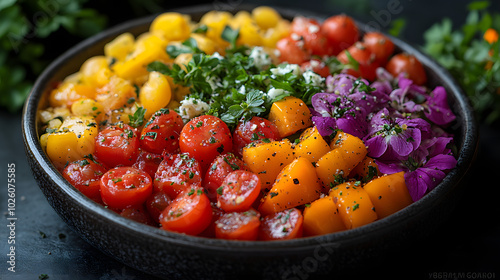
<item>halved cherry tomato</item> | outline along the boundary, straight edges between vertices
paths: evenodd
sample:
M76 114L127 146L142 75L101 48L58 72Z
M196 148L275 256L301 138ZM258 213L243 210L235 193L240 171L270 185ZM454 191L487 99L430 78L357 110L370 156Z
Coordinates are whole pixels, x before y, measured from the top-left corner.
M155 222L155 223L159 223L159 217L160 215L163 211L171 202L172 201L170 197L163 192L156 192L151 195L145 202L146 208L151 217Z
M337 15L327 18L323 23L321 27L321 32L326 36L330 43L334 48L333 54L335 55L339 53L343 50L349 48L353 44L359 40L359 32L357 27L354 21L351 17L344 15Z
M295 238L302 237L303 220L303 216L300 210L295 208L291 208L286 210L269 215L263 218L259 232L259 240L286 240Z
M236 212L226 213L221 216L215 223L215 235L217 238L235 240L256 240L258 236L260 223L260 213L253 209L248 210L243 212Z
M135 161L139 153L139 139L136 130L127 124L120 124L107 127L98 133L95 142L95 155L99 161L110 167L114 167L120 165L132 165Z
M76 188L86 196L95 201L100 201L100 179L107 170L102 165L95 162L93 158L87 158L70 163L66 166L62 173L63 177L67 180Z
M222 120L214 116L208 115L204 115L192 119L183 128L180 135L180 148L181 152L186 153L198 161L203 171L207 170L210 163L215 159L217 155L232 151L232 138L230 130Z
M330 74L330 70L328 66L323 62L317 59L312 59L309 61L305 62L301 64L301 68L303 72L310 70L321 76L325 78L329 76Z
M154 177L159 165L163 159L163 156L159 154L152 153L145 151L141 151L136 161L132 166L133 167L147 172L153 179Z
M166 230L195 235L199 234L205 230L210 224L212 219L212 209L208 198L201 187L194 187L187 190L181 194L171 203L167 206L160 216L160 223L162 224L162 228Z
M374 54L375 60L382 66L386 64L389 58L394 52L394 43L388 38L382 34L378 32L367 32L363 37L363 42L365 46L370 52Z
M334 47L329 42L325 35L321 31L321 26L315 19L303 17L299 16L294 18L291 25L291 33L302 37L304 41L305 47L312 55L324 56L325 55L331 56L334 52Z
M121 216L135 221L143 224L150 225L155 225L155 223L152 219L149 214L144 207L144 205L140 204L142 205L131 206L124 209L120 212Z
M254 116L251 120L245 121L240 121L236 127L233 136L233 149L236 155L241 157L243 148L250 143L255 141L264 139L275 140L281 140L281 138L277 126L269 120L259 117Z
M155 192L161 191L168 195L171 198L175 199L180 193L189 188L193 187L201 187L202 180L200 167L197 161L187 154L175 154L171 155L166 155L164 159L160 164L156 172L154 180L154 186Z
M203 186L207 192L207 196L213 201L217 199L217 193L216 191L220 186L227 175L233 171L238 170L248 170L248 168L244 162L231 153L227 153L222 155L217 156L214 160L210 165L205 175L203 182Z
M216 225L215 222L225 213L223 210L216 206L216 203L211 203L212 211L212 219L210 224L199 236L207 237L211 238L215 238L215 230Z
M172 110L165 108L163 108L153 114L142 130L140 140L141 148L150 152L160 154L164 151L171 153L177 152L179 147L179 136L184 124L179 114Z
M426 72L419 60L415 56L405 53L401 53L393 56L389 61L386 66L387 71L396 77L403 73L417 85L424 85L427 80Z
M226 177L217 191L217 196L218 206L226 212L230 212L245 211L249 209L259 195L261 188L260 178L255 174L249 171L238 170L232 172L228 175Z
M151 177L145 172L132 167L116 167L109 170L101 177L100 183L100 187L102 199L105 204L113 208L123 209L133 205L138 205L144 203L151 194L153 189Z
M295 39L290 36L281 39L277 42L276 47L280 54L279 58L281 62L287 62L291 64L300 64L309 60L310 58L310 54L305 47L305 43L302 37L297 34Z
M375 61L375 57L370 51L362 42L357 42L347 49L342 52L338 55L338 60L344 64L349 64L350 62L347 53L348 52L354 60L356 60L358 64L358 70L354 69L350 69L346 72L356 77L361 77L371 81L375 80L376 76L376 70L379 66L377 62Z

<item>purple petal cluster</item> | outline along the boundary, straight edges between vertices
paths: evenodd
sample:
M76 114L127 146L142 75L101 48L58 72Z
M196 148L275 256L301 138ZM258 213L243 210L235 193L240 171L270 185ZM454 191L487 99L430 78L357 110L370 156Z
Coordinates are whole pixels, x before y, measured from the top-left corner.
M456 119L448 104L446 90L442 87L437 87L431 91L424 87L416 85L409 79L402 76L394 78L382 68L377 70L378 78L374 83L370 84L365 80L356 78L347 74L331 76L326 79L327 91L312 96L312 120L322 136L330 136L339 129L362 139L368 148L368 156L375 158L381 172L387 174L405 171L405 180L411 196L414 201L418 200L435 187L456 164L456 160L448 147L452 142L453 136L445 131L445 127Z

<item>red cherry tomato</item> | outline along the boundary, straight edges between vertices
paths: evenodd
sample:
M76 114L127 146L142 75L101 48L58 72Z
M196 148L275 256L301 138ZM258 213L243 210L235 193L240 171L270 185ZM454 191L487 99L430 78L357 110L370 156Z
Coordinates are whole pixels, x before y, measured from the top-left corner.
M265 139L274 140L281 140L277 126L268 120L260 117L254 117L248 121L240 121L236 127L233 136L233 147L235 154L241 157L243 148L247 145L254 141Z
M212 211L212 219L210 224L199 236L207 237L211 238L215 238L216 225L215 223L225 212L221 209L217 207L215 203L211 203Z
M153 114L150 119L146 124L141 133L140 140L141 148L150 152L160 154L164 151L171 153L177 152L179 147L179 135L184 124L181 118L175 111L163 108Z
M387 71L396 77L403 73L417 85L423 85L427 82L427 78L425 70L419 60L415 56L405 53L401 53L393 56L389 61L386 66Z
M172 155L166 155L164 159L160 164L155 175L154 184L155 192L162 191L170 197L174 199L183 191L194 186L201 187L202 180L200 167L197 161L187 154L176 154Z
M215 223L215 235L217 238L233 240L256 240L258 236L260 223L260 213L253 209L248 210L243 212L236 212L226 213L221 216Z
M139 138L135 129L126 124L120 124L107 127L98 133L95 142L95 156L106 165L110 167L114 167L120 165L130 166L134 163L139 153Z
M133 206L123 209L120 213L121 216L135 221L143 224L150 225L155 225L155 223L149 215L149 214L144 207L144 205L140 205L136 206Z
M156 192L151 195L145 202L146 208L153 221L158 224L160 215L163 211L171 202L172 201L170 197L163 192Z
M363 37L363 42L365 46L370 52L374 54L375 58L375 61L381 65L385 65L390 57L394 51L394 43L388 38L380 33L376 32L368 32Z
M334 48L333 54L336 55L341 51L348 48L353 44L359 40L359 32L357 27L353 19L348 16L344 15L337 15L327 18L323 23L321 27L321 31L326 37Z
M298 35L295 41L291 36L280 39L277 43L276 47L280 54L279 58L281 62L287 62L291 64L300 64L310 59L310 55L306 49L304 40Z
M163 156L159 154L152 153L144 151L141 151L136 161L132 166L133 167L146 172L153 178L155 178L154 177L159 165L163 159Z
M291 208L286 210L269 215L263 218L260 229L259 234L259 240L286 240L300 237L302 236L302 232L303 216L300 210L295 208Z
M187 190L180 195L171 203L167 206L160 216L160 222L163 229L193 235L201 234L210 224L212 219L212 210L209 199L204 193L203 189L194 187Z
M237 158L231 153L227 153L222 155L217 156L214 160L210 165L206 173L203 181L203 185L207 193L207 195L212 201L216 200L217 194L216 190L218 189L227 175L233 171L238 170L249 170L245 163L241 160Z
M248 210L252 205L259 195L261 188L260 178L255 174L249 171L238 170L232 172L228 175L226 177L217 191L217 201L220 208L227 212L236 212Z
M321 25L314 19L302 17L299 16L294 18L291 25L291 33L296 34L291 37L297 35L302 37L304 41L305 47L312 55L324 56L325 55L331 56L334 52L334 48L329 42L325 35L321 31Z
M330 71L328 66L323 62L319 60L315 59L311 59L310 61L305 62L301 64L301 68L303 72L310 70L321 76L325 78L329 76L330 75Z
M100 187L102 199L105 204L113 208L123 209L133 205L138 205L144 203L151 194L153 189L151 177L145 172L132 167L115 167L115 168L108 170L102 177L100 181Z
M357 77L361 77L371 81L375 80L376 76L376 70L379 65L374 59L375 57L362 42L357 42L346 50L342 52L338 55L338 60L344 64L349 64L350 62L346 52L348 52L354 60L356 60L358 64L358 70L354 69L349 69L347 73Z
M91 158L87 158L70 163L66 166L62 173L63 177L67 180L76 188L86 196L95 201L100 201L100 179L107 170L102 165L97 163Z
M201 167L202 171L206 171L210 163L215 159L217 155L232 151L232 138L230 130L222 120L214 116L208 115L204 115L192 119L183 128L180 135L180 148L181 152L186 153L197 160Z

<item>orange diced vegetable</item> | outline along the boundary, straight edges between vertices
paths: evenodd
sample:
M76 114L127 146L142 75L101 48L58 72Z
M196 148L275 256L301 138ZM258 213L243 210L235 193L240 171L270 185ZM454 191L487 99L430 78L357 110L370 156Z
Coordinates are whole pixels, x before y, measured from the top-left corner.
M256 144L252 144L244 148L242 154L242 159L248 166L251 171L258 175L263 189L269 188L274 182L280 171L294 160L292 145L288 139L280 141L263 142Z
M315 126L307 129L301 134L300 138L300 142L296 145L294 150L296 158L300 157L304 157L311 161L311 162L315 162L321 158L325 154L331 150L328 144L319 133Z
M377 213L380 218L388 216L396 212L409 205L413 202L406 185L404 177L404 171L401 172L383 176L372 180L365 185L364 189L369 196L375 207Z
M332 150L338 148L344 151L342 153L344 160L348 161L355 166L365 158L367 151L366 147L363 141L357 137L347 133L339 131L331 142L330 146Z
M304 235L307 236L321 235L335 232L345 230L346 228L340 216L337 206L334 202L332 197L328 196L326 197L320 198L312 202L309 206L305 207L303 215L304 217L303 225Z
M310 161L305 158L297 158L290 164L283 168L268 194L263 198L259 210L263 216L278 212L311 202L319 198L321 194L321 186L313 166Z
M288 96L283 99L273 103L269 114L268 119L272 122L277 126L281 137L289 136L300 130L312 126L311 114L309 109L305 103L300 99L292 96Z
M351 172L348 177L356 177L361 179L365 182L366 182L372 179L381 175L379 171L378 166L373 158L366 156Z
M337 205L341 217L347 229L356 228L374 221L377 219L377 213L375 212L375 208L368 194L358 182L347 182L334 187L329 194Z

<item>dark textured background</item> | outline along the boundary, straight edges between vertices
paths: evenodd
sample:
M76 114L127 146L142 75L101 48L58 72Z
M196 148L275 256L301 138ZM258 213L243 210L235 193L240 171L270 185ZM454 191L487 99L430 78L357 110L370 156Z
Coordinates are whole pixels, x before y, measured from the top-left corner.
M116 261L89 245L68 228L46 201L33 178L26 162L21 131L21 114L0 113L0 126L3 132L0 137L0 210L4 221L0 226L0 279L38 279L39 275L46 274L52 279L99 279L104 280L153 279ZM464 273L464 279L487 279L477 273L487 272L490 277L500 278L500 235L499 184L496 176L500 166L500 129L481 126L479 153L460 203L449 220L444 222L439 231L433 233L427 241L417 242L408 248L404 247L386 260L362 267L352 277L376 277L406 279L451 279L447 273ZM451 17L457 26L462 24L467 12L465 6L470 1L413 1L409 0L393 1L402 11L395 14L387 14L389 1L365 1L361 0L345 1L332 0L322 1L285 1L281 0L267 1L217 0L212 2L215 8L236 8L242 4L272 5L300 10L307 10L327 15L344 12L363 22L374 22L386 29L389 22L398 18L406 18L407 25L401 37L416 45L423 44L422 33L434 23L445 17ZM16 172L16 273L8 272L6 263L8 250L7 237L8 232L6 216L7 206L7 166L10 162L16 164ZM97 9L106 14L117 13L116 4L104 4ZM134 16L126 13L112 17L111 24L116 24ZM199 3L189 0L175 3L166 8ZM497 0L492 8L499 10L500 5Z

